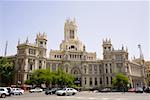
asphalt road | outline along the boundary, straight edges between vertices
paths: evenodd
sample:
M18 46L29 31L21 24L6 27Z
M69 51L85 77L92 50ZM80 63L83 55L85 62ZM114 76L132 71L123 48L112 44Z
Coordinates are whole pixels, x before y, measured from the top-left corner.
M80 92L77 94L73 96L65 96L49 95L45 95L43 91L43 93L30 93L26 92L24 95L18 96L13 96L4 98L0 98L0 100L150 100L150 92L149 94L145 93L102 93L86 92Z

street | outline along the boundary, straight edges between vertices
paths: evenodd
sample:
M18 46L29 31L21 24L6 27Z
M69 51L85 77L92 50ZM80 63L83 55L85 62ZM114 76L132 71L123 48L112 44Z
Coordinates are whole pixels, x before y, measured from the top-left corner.
M0 100L150 100L150 92L149 94L145 93L102 93L86 92L80 92L77 94L73 96L65 96L49 95L45 95L44 92L40 93L30 93L26 92L24 95L18 96L19 95L4 98L0 98Z

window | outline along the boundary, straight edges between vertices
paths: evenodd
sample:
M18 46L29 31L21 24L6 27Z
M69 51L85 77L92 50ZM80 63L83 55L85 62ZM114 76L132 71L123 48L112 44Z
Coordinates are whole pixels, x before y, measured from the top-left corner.
M112 80L113 80L111 76L111 83L112 85Z
M0 89L0 91L6 91L4 89Z
M84 72L86 75L86 65L84 68Z
M102 78L100 78L100 84L102 84Z
M99 65L99 73L101 73L101 65Z
M71 49L74 49L76 47L73 45L71 45Z
M97 78L95 78L95 85L97 85Z
M41 44L43 44L42 40L40 43Z
M30 70L32 70L32 64L30 64Z
M110 73L112 73L112 68L110 68Z
M106 67L106 73L108 73L108 69Z
M122 72L123 63L116 63L117 68L118 72Z
M109 81L107 76L106 79L106 83L109 84Z
M86 83L86 77L85 79L85 85Z
M34 49L29 49L29 54L35 55L36 54L36 50Z
M78 71L76 70L75 69L74 74L78 74Z
M68 67L66 67L66 73L68 73Z
M94 68L95 71L97 71L97 65L95 65Z
M89 65L89 74L92 74L92 65Z
M94 65L94 73L97 74L97 65Z
M92 78L90 78L90 86L92 86Z
M70 30L70 38L73 39L74 39L74 30Z

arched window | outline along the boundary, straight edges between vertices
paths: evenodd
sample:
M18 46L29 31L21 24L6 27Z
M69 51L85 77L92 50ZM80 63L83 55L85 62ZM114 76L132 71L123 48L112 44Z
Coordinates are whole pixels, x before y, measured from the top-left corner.
M78 74L78 71L76 70L75 69L74 74Z

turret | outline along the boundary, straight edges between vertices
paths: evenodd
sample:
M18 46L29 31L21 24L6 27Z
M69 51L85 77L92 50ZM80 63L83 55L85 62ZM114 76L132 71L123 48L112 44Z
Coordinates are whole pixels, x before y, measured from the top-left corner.
M45 33L41 34L42 33L38 33L36 39L36 43L38 47L46 48L47 42L47 37Z
M112 46L110 38L109 40L107 39L105 40L103 40L103 46L102 44L103 48L103 59L111 59L111 54L110 53L112 50Z
M40 57L44 57L45 58L46 57L46 53L47 47L46 49L47 43L47 37L45 33L41 34L40 32L39 34L37 34L36 40L36 44L39 48L38 54Z
M107 52L112 50L112 46L110 38L109 40L107 39L105 40L103 40L103 52Z
M67 19L64 26L64 39L65 41L72 40L77 40L78 39L77 36L77 28L75 19L73 20Z

